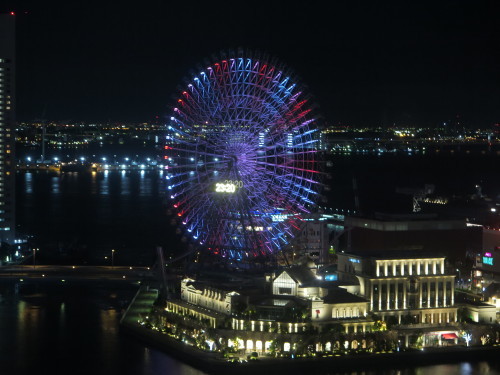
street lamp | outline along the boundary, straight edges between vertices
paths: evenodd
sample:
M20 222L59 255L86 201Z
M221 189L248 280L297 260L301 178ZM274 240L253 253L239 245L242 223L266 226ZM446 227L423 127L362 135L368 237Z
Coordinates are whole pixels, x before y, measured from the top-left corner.
M114 257L115 249L112 249L112 268L114 268Z

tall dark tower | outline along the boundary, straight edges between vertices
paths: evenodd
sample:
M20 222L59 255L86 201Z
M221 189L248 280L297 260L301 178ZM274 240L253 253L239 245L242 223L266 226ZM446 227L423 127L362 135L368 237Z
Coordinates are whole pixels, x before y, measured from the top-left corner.
M15 140L15 15L12 13L8 14L0 14L0 241L13 244L15 236L15 192L14 188L15 176L15 158L14 154Z

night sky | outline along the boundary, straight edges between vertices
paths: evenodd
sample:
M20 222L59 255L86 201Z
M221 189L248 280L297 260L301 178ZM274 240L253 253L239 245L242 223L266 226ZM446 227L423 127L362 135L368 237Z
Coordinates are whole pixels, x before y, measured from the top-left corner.
M70 1L63 3L44 1L32 6L4 3L0 11L17 11L18 81L18 120L44 119L67 121L147 121L170 114L170 105L179 85L207 58L219 51L241 47L267 52L288 65L308 87L328 123L356 126L401 125L433 126L460 116L460 121L469 127L487 127L500 120L500 41L499 12L491 3L476 1L424 1L316 2L237 2L205 1L200 4L190 1L145 1L126 6L127 2L95 3Z

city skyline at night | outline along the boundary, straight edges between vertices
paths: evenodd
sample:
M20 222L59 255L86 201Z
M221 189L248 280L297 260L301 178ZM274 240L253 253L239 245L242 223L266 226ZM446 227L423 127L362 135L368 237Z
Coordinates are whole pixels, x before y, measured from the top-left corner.
M171 374L280 373L450 373L464 372L500 373L497 357L500 338L500 34L495 4L455 1L404 3L393 0L383 2L283 3L146 2L133 4L48 1L29 5L9 0L0 5L0 372L7 374Z
M147 121L157 117L166 119L179 76L189 77L191 68L218 51L250 48L272 54L295 68L296 74L306 82L328 123L358 126L384 126L401 125L432 126L458 120L468 127L489 127L500 119L495 99L499 96L498 45L500 35L494 19L495 9L485 3L452 2L403 4L390 1L383 4L359 5L336 4L330 8L269 4L265 11L222 6L215 9L208 5L150 4L142 8L122 7L106 4L80 6L51 2L24 8L14 4L3 5L5 11L16 10L18 32L19 120L43 118L54 120L94 121Z

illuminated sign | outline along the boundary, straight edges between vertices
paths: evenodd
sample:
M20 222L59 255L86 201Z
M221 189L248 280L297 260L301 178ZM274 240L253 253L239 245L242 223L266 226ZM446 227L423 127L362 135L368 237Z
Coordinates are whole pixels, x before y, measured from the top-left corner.
M488 252L486 252L482 258L483 262L483 264L485 264L493 266L494 263L493 260L492 254Z
M278 214L275 215L271 215L271 218L273 222L282 222L288 219L288 215Z
M216 183L215 191L217 192L228 193L234 193L236 190L236 185L232 184L220 183Z
M251 225L247 226L244 228L248 231L264 231L264 227L262 226L249 226ZM238 226L237 228L238 230L242 230L243 228L242 226ZM272 230L272 227L267 227L267 230Z
M216 183L215 188L215 192L228 193L235 193L237 188L241 188L243 187L243 183L244 182L235 180L235 181L230 180L226 180L222 183Z

